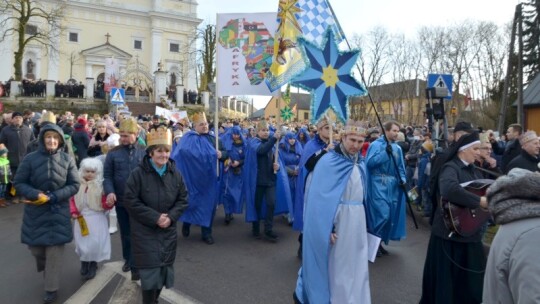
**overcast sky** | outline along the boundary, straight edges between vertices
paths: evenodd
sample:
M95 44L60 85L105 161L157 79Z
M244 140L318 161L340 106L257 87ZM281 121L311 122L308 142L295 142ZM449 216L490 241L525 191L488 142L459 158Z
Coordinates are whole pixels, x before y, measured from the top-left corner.
M501 25L511 23L516 6L520 1L516 0L454 0L450 1L416 0L329 0L347 37L352 37L353 34L363 34L377 26L381 26L396 34L404 34L412 39L419 27L424 26L453 25L467 19L487 21L492 21ZM198 0L198 17L204 20L203 23L215 23L217 13L277 12L279 0ZM254 99L256 108L264 107L270 97L258 97Z

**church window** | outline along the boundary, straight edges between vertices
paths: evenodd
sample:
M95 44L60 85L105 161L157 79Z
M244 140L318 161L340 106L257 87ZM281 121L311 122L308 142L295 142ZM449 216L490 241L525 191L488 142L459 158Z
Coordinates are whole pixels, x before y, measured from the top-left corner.
M68 37L70 42L78 42L78 33L74 32L69 32L69 37Z
M37 30L38 30L36 25L27 24L25 27L25 34L30 35L35 35L37 34Z
M178 53L179 51L179 44L177 43L170 43L170 46L169 51L172 52Z
M134 40L134 49L138 50L142 50L142 41L140 40Z

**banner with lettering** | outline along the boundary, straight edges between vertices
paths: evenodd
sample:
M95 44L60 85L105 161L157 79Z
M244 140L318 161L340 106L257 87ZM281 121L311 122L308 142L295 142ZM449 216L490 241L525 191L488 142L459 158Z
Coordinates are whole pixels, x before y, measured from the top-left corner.
M273 96L265 82L266 74L271 66L274 48L274 41L273 34L277 29L276 12L269 13L249 13L227 14L218 14L216 27L217 39L217 79L216 92L218 96L255 95Z

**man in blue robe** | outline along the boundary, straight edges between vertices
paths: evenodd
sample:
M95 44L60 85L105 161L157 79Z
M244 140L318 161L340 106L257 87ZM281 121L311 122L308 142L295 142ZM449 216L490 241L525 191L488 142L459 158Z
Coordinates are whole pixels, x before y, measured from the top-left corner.
M184 134L178 145L171 154L171 158L176 162L176 165L183 177L188 191L188 197L189 207L182 215L180 219L183 223L182 234L185 238L189 236L191 223L201 226L202 241L210 245L214 243L212 235L212 225L215 214L218 198L219 187L217 173L218 160L223 160L229 157L226 152L215 148L215 137L209 134L209 126L204 112L195 114L192 120L193 121L194 131L190 131Z
M281 165L274 158L275 145L281 134L277 129L272 136L270 136L268 123L263 120L257 124L257 136L252 139L248 144L245 161L244 190L246 201L246 221L252 223L252 235L259 240L260 236L260 220L264 220L264 238L271 242L276 242L278 237L273 230L273 216L288 212L287 201L291 199L290 194L287 196L289 188L286 174L286 170L280 170Z
M317 123L317 134L304 146L299 163L299 173L297 179L297 183L295 191L294 210L293 214L294 218L293 225L294 230L302 232L303 228L304 193L310 179L308 177L315 167L318 161L322 156L333 148L333 144L329 144L330 127L326 119L323 119ZM298 240L300 244L296 255L300 258L302 257L302 234L300 234Z
M366 163L368 175L368 193L367 216L369 225L367 230L373 234L380 237L382 242L388 244L388 240L401 240L406 236L405 219L405 212L406 196L400 185L406 183L406 176L402 150L395 142L397 138L399 130L399 124L394 121L389 121L384 124L385 135L379 138L369 145L366 159ZM388 253L381 245L379 255ZM389 140L390 145L387 144L385 137Z
M305 210L303 264L300 271L294 296L295 303L358 303L367 304L371 303L368 267L368 241L365 211L366 191L366 176L364 162L360 153L365 137L365 130L350 120L343 132L343 141L334 150L327 153L322 157L313 171L311 185L306 192L306 201Z
M223 190L222 201L225 213L225 224L229 224L233 219L233 214L242 214L243 188L243 180L242 175L246 149L247 148L246 141L239 126L233 126L232 128L228 128L227 132L222 137L223 146L229 156L228 160L225 161L222 179L223 183Z

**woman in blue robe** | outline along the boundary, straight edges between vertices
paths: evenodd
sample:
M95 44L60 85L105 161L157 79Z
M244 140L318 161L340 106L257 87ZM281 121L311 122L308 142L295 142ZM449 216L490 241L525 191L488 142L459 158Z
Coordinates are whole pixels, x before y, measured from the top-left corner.
M279 156L281 160L285 167L287 174L289 182L289 187L291 195L290 206L288 206L289 210L288 219L289 223L291 224L293 220L293 207L292 202L294 202L295 196L297 177L299 173L299 164L300 158L302 154L302 146L299 141L295 139L295 134L291 132L287 132L284 137L280 140L279 149L280 149Z
M246 141L239 126L234 126L227 131L222 137L222 140L224 148L227 152L229 157L225 162L223 172L223 188L222 201L225 213L225 223L228 225L233 218L233 213L242 214L242 202L243 198L242 191L243 184L242 173L244 163L246 147Z
M299 142L302 148L306 145L307 142L311 139L308 131L305 127L301 127L303 128L300 128L296 135L296 141Z

